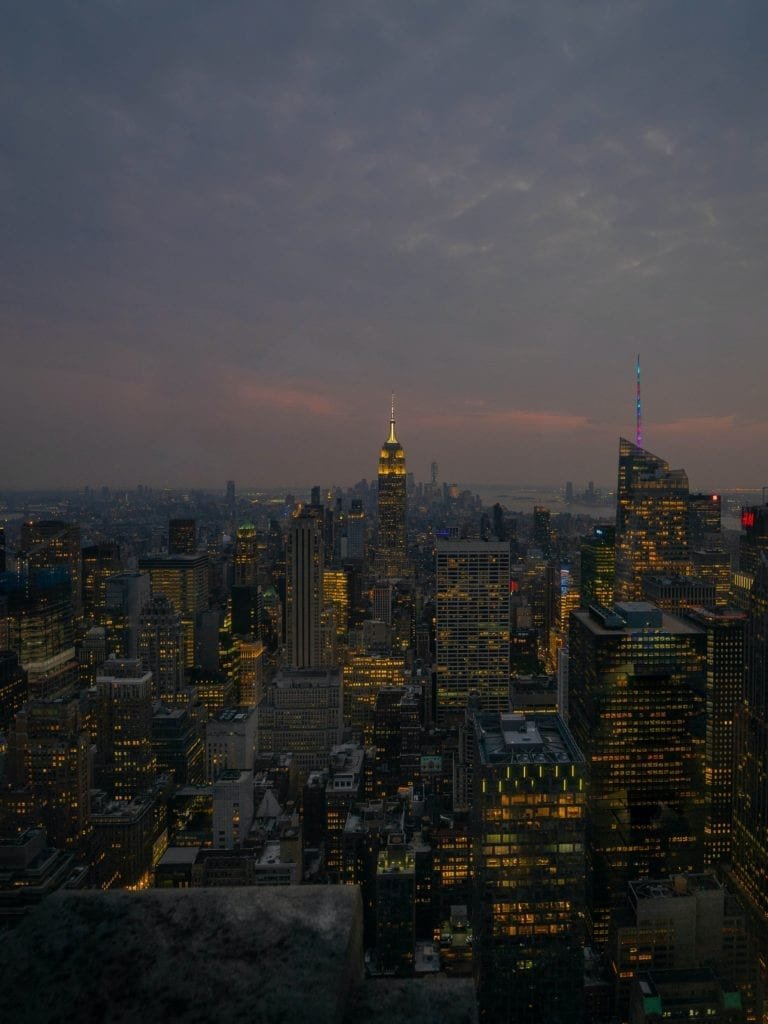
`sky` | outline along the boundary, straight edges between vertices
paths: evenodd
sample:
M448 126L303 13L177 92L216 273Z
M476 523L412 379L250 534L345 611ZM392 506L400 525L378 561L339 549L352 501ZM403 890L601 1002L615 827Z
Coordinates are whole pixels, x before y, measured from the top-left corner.
M692 487L760 486L766 482L768 327L768 7L763 0L289 0L38 0L5 6L0 44L0 382L0 487L109 485L198 486L350 483L375 476L378 451L387 434L391 390L396 392L398 434L417 479L427 479L433 458L447 482L614 483L619 434L634 437L634 363L641 352L646 446L689 474Z

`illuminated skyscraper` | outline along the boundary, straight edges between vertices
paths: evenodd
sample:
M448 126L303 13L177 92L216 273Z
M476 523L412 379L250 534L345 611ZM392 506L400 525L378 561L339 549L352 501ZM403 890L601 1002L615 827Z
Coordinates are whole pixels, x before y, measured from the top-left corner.
M619 600L633 601L642 599L642 576L647 573L677 575L687 575L690 570L688 547L688 478L683 470L671 470L665 461L621 437L620 441L616 523L616 595Z
M324 547L321 520L308 512L301 512L292 519L287 536L286 555L286 660L288 665L294 668L308 668L323 665L323 649L321 623L323 604Z
M174 518L169 521L168 544L168 552L172 555L194 555L197 550L197 525L195 520L190 518Z
M104 625L106 610L106 582L109 577L121 572L120 548L117 543L106 542L82 548L82 586L83 608L86 622L98 625Z
M504 710L508 703L510 640L509 611L510 551L508 543L461 540L438 540L436 552L436 647L438 717L450 710L463 710L471 693L478 693L483 710Z
M742 701L744 674L744 638L747 614L741 610L720 608L714 609L695 608L683 614L685 618L704 630L706 637L706 690L707 712L704 757L706 812L704 832L704 867L730 861L732 833L731 827L734 797L734 716Z
M258 583L258 565L259 561L258 544L258 536L256 528L252 523L245 523L238 527L236 538L234 562L234 586L243 587L255 587Z
M472 806L475 841L475 886L473 928L481 1019L495 1022L580 1024L583 1019L583 937L581 932L585 895L585 760L559 715L529 716L480 712L474 716L474 795Z
M77 621L82 613L81 564L81 535L80 526L55 520L42 520L22 524L20 538L21 549L17 555L18 568L20 572L64 567L69 571L72 599L72 610Z
M749 617L746 629L745 656L746 671L744 693L736 708L734 731L735 760L734 764L732 853L733 877L751 909L759 934L764 971L768 954L768 560L763 555L759 562L751 595Z
M152 695L160 699L178 694L183 689L185 680L184 663L183 632L181 617L164 594L156 594L146 603L141 612L138 635L138 655L142 662L144 669L152 675Z
M581 602L585 606L595 601L606 606L612 604L615 581L615 526L599 525L594 528L593 536L581 544Z
M97 779L112 798L119 801L131 801L151 786L156 775L156 758L151 744L152 724L152 710L151 673L145 671L139 659L110 659L104 664L96 679L98 728L97 745Z
M406 520L407 508L405 452L395 434L394 400L391 414L389 435L380 452L378 476L378 510L379 524L377 569L386 577L397 577L405 574L407 561L407 543Z
M184 632L185 667L193 667L196 657L196 641L200 615L208 609L209 588L208 559L206 554L182 554L178 555L149 555L139 559L139 569L150 574L152 594L162 593L171 601L176 611L181 613Z
M9 731L8 774L13 785L31 789L39 819L46 829L49 842L54 845L68 848L79 845L88 834L91 749L91 741L85 727L81 704L77 699L32 700L19 711Z
M571 613L569 671L569 723L588 764L588 918L596 942L606 942L610 911L623 903L628 882L639 877L702 869L705 796L702 734L705 720L705 664L706 636L703 630L666 614L648 602L626 602L611 610L597 606Z

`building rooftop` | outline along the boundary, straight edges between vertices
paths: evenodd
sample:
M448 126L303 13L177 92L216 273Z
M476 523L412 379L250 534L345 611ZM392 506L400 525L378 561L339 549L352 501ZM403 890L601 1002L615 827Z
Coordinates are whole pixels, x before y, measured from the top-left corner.
M491 712L479 712L474 717L482 764L489 765L523 763L542 763L563 764L582 763L584 758L563 721L558 715L531 715Z
M641 879L629 883L630 902L635 906L646 900L672 899L689 898L703 892L722 892L722 886L714 875L706 873L697 874L681 874L664 879Z
M702 632L698 627L675 616L668 614L649 602L625 602L612 609L597 605L592 605L587 609L577 609L571 612L571 616L587 627L592 633L601 636L615 636L621 634L633 634L639 629L653 629L675 635L694 635Z

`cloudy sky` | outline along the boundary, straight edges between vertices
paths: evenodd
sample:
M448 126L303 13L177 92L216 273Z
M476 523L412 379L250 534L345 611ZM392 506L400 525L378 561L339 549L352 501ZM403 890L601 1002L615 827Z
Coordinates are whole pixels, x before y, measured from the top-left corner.
M634 359L642 352L646 446L688 470L693 487L768 483L768 113L768 5L762 0L159 0L38 0L4 5L0 51L0 314L2 443L0 477L4 486L108 484L345 483L375 475L377 449L386 436L390 390L397 392L398 432L418 479L436 458L442 479L480 483L613 482L619 433L633 435Z

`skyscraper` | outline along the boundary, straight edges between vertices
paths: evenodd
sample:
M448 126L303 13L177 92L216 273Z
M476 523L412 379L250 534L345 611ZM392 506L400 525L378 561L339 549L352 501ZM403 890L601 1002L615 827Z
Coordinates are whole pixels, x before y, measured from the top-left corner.
M190 518L174 518L169 520L168 543L168 552L172 555L194 555L197 550L197 525L195 520Z
M81 565L81 535L80 526L56 520L42 520L22 523L20 541L21 550L17 553L18 570L27 573L34 570L64 567L69 571L72 600L72 608L76 621L80 617L82 610Z
M621 437L620 441L616 522L616 595L618 600L633 601L642 599L642 576L647 573L681 575L689 574L688 539L688 478L683 470L671 470L665 461Z
M200 615L208 609L209 588L208 559L205 554L149 555L139 559L139 570L150 573L152 592L164 594L172 603L176 611L181 612L184 631L185 668L195 665L197 633Z
M580 1024L583 1018L583 938L580 925L584 907L585 823L584 758L559 715L527 716L480 712L474 716L474 794L472 804L475 841L475 885L473 926L481 1019L519 1024L554 1022Z
M295 668L307 668L320 666L323 662L321 619L323 600L324 547L321 520L309 511L302 511L292 519L287 536L286 557L286 660L288 665Z
M379 523L377 569L383 576L396 577L406 574L407 544L406 520L407 508L405 452L395 433L394 400L391 413L389 434L380 452L378 475L378 511Z
M606 606L612 604L615 581L615 526L601 525L595 526L592 537L582 543L581 548L581 601L585 606L595 601Z
M501 711L507 707L509 688L509 603L510 551L508 543L461 540L438 540L436 550L436 647L438 716L443 717L448 710L464 710L470 693L478 693L483 709Z
M145 671L139 659L110 659L102 667L96 679L98 729L97 752L97 779L113 799L120 801L131 801L151 786L156 775L156 758L151 744L152 722L152 710L151 673Z
M588 765L588 917L595 941L606 942L610 911L623 903L628 882L639 877L702 869L705 797L702 735L705 721L704 668L706 636L702 629L673 617L647 602L626 602L610 610L594 606L571 613L569 653L569 723Z
M744 693L737 705L734 721L734 749L732 860L734 880L747 901L757 925L763 957L763 967L768 953L768 560L763 554L759 561L750 599L749 617L746 629L745 652L746 671Z
M154 697L163 698L180 694L185 682L182 618L164 594L155 594L143 607L140 615L138 635L138 655L142 662L144 670L152 674L152 692Z

